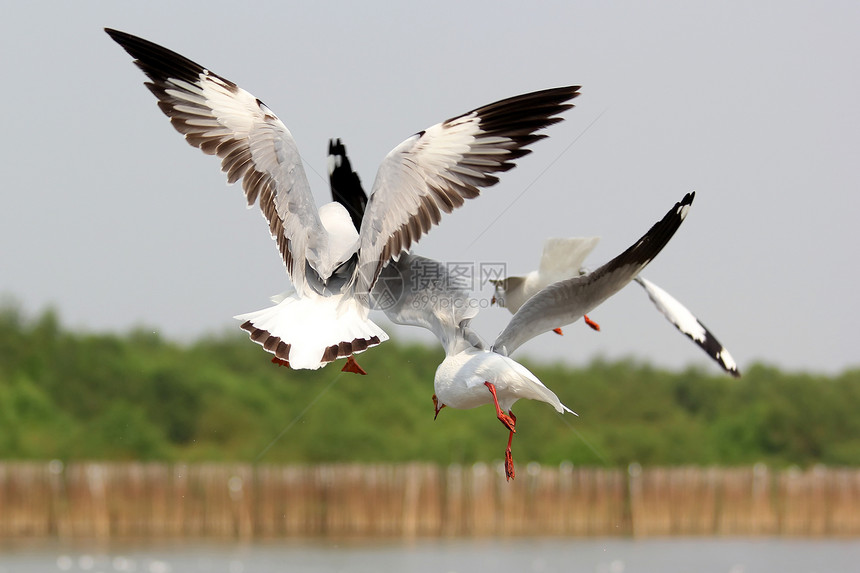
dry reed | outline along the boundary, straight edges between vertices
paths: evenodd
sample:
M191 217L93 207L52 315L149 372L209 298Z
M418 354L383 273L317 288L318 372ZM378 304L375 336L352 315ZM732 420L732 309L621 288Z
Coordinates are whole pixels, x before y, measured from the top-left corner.
M860 469L817 468L774 471L761 465L749 468L642 468L635 464L627 470L576 467L568 463L553 468L532 463L520 467L516 480L507 483L501 465L439 466L422 463L394 464L331 464L312 466L289 466L232 464L96 463L64 464L56 462L0 462L0 539L31 537L83 538L202 537L249 539L320 536L430 537L435 536L759 535L860 536Z

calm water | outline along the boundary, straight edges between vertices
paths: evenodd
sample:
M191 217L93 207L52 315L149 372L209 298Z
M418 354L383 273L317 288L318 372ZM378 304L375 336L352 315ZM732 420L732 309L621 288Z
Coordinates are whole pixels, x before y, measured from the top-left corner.
M618 539L439 541L435 540L393 544L348 542L342 543L296 542L246 545L222 544L114 546L106 550L58 545L0 546L0 573L58 572L213 573L268 573L272 572L351 573L410 572L423 573L467 573L489 571L527 573L573 572L594 573L750 573L765 572L788 573L860 573L860 540L756 539L674 539Z

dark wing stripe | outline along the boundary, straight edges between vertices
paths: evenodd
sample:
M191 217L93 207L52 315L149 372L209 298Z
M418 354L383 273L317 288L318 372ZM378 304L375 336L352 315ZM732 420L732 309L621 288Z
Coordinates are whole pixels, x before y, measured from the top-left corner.
M289 362L290 345L284 342L278 337L271 335L268 331L255 327L249 320L240 325L242 329L249 333L251 340L261 345L264 349L273 354L278 358Z
M291 345L284 342L278 337L273 335L266 330L254 326L251 321L247 321L240 326L248 333L251 340L259 344L266 350L282 360L289 361ZM351 341L344 341L326 348L321 355L320 362L327 363L365 350L381 343L379 337L373 336L367 339L356 338Z

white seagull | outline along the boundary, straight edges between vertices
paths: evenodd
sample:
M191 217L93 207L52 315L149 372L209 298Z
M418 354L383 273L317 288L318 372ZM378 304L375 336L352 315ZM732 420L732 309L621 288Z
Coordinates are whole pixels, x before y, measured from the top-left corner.
M394 323L425 327L436 335L445 349L446 357L437 369L434 380L436 416L444 406L466 409L493 403L498 418L509 431L505 460L506 475L509 480L515 476L510 443L516 430L516 418L511 409L516 400L526 398L546 402L560 413L573 412L530 371L508 356L524 343L556 326L572 323L596 307L631 281L660 251L674 234L686 216L695 195L690 192L678 203L637 242L621 254L591 273L559 281L548 286L524 303L489 349L469 325L478 311L467 291L456 284L442 263L409 254L384 270L373 296L379 306Z
M351 356L388 339L386 333L368 318L367 296L385 265L402 254L447 213L499 181L495 174L513 168L515 160L530 152L529 145L546 136L535 132L562 120L557 115L573 106L567 102L578 95L579 86L556 88L520 95L484 106L422 130L396 146L381 163L359 232L346 209L337 201L316 207L295 141L282 121L260 100L237 85L177 53L127 33L106 28L106 32L130 54L149 80L146 84L173 125L191 145L218 156L229 183L241 180L249 208L258 202L291 280L292 288L275 299L276 306L235 317L243 322L242 328L279 361L294 368L316 369L339 358L348 358L346 370L361 372Z
M585 274L584 261L599 242L599 237L573 237L569 238L550 238L545 241L539 268L523 276L516 276L489 280L496 287L492 302L515 313L525 301L546 285L554 281ZM735 377L741 376L736 363L729 352L705 326L681 303L667 292L643 277L638 276L633 279L645 289L650 299L660 312L682 333L692 340L728 373ZM591 325L592 321L586 316L585 320ZM554 329L560 334L562 329Z
M500 279L489 279L496 289L491 303L507 309L513 314L532 296L550 284L585 273L581 271L585 259L599 242L599 237L569 239L551 238L545 240L539 268L523 276L513 276ZM599 331L601 327L586 315L584 319L585 323L593 329ZM558 335L563 334L561 328L553 328Z
M523 275L490 280L496 290L491 302L507 309L515 314L528 298L552 283L586 273L584 262L599 242L599 237L573 237L569 238L550 238L545 240L538 270ZM736 377L740 376L736 363L728 351L704 325L682 304L663 289L641 276L633 279L643 287L656 307L677 329L695 342L727 372ZM360 226L367 200L358 175L353 170L343 142L338 138L329 142L329 180L333 200L342 203L350 214L357 230ZM599 332L600 326L586 315L582 316L586 324ZM561 335L562 329L557 327L552 330ZM435 268L428 272L438 272Z

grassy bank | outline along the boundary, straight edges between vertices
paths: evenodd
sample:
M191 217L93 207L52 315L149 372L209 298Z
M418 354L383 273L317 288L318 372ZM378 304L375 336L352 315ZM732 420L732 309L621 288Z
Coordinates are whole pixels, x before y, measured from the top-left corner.
M443 353L437 348L400 345L392 341L361 356L370 376L341 375L335 365L315 372L289 370L269 363L269 356L240 333L200 339L182 345L142 329L124 333L86 333L65 329L52 311L30 318L11 307L0 309L0 459L187 461L290 463L425 461L443 465L491 462L502 456L507 435L488 406L469 411L443 410L434 423L431 397L433 375ZM833 376L785 372L763 365L746 366L744 377L736 380L716 372L691 369L673 372L632 361L610 362L595 360L585 368L525 363L581 417L560 417L543 404L523 401L517 404L518 430L513 453L520 466L530 461L621 468L635 462L644 466L701 465L741 466L763 462L772 467L824 465L860 467L860 369Z

